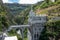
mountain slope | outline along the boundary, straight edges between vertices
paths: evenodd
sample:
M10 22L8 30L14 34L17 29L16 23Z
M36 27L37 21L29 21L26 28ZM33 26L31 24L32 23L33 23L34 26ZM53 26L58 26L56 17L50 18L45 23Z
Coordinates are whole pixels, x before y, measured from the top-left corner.
M21 4L13 3L5 3L4 5L9 9L9 13L14 15L18 15L24 10L27 8L29 8L30 5L25 4Z
M30 9L30 4L20 4L14 3L12 4L8 3L3 4L6 6L8 10L8 14L7 14L11 22L11 25L15 24L14 25L20 24L24 24L25 18L27 16L24 16L30 13L28 13ZM18 20L18 21L17 22L17 20ZM22 20L23 20L23 21L22 22Z
M55 13L59 12L60 8L60 5L58 1L56 2L48 2L50 3L43 2L39 5L41 6L37 5L35 8L38 6L37 10L36 8L35 10L36 14L48 14L46 15ZM42 8L41 9L41 7L42 7Z

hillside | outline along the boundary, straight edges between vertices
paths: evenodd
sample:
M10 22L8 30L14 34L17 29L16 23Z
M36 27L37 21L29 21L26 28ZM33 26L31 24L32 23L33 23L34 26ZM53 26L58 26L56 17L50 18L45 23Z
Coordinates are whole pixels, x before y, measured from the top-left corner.
M46 8L40 10L39 9L34 12L38 13L38 14L43 14L46 13L47 14L50 11L50 13L54 12L53 10L55 10L58 9L59 12L60 3L59 5L56 5ZM52 12L51 12L52 11ZM56 12L57 12L57 11Z
M1 21L0 19L0 25L1 31L6 29L11 25L17 25L24 24L28 23L24 21L28 21L25 19L29 18L26 16L28 16L30 8L30 5L25 5L19 4L13 3L15 4L7 4L9 3L3 4L3 2L0 2L0 17ZM27 13L27 11L28 11L28 12ZM23 21L22 22L22 20L23 20ZM2 30L2 28L3 28L3 29Z
M5 6L3 4L2 0L0 0L0 31L4 31L9 25L9 23L10 23L8 18L7 15L7 10Z
M24 24L24 21L21 20L25 20L25 18L27 15L29 11L30 7L31 6L27 4L23 4L11 3L7 3L3 4L5 5L8 11L7 10L8 14L7 14L9 18L8 18L10 21L12 26L14 24L15 25L20 24ZM27 13L27 11L28 11L28 12ZM18 20L18 21L17 22L17 20Z
M9 13L13 15L18 15L24 10L27 8L29 8L30 5L26 4L22 4L14 3L7 3L3 4L7 7L8 10L9 8Z

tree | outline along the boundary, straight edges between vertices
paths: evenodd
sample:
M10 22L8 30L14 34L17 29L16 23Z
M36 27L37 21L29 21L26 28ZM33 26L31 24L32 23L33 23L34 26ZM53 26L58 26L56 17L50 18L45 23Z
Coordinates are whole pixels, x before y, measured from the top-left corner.
M42 40L56 40L57 39L58 40L58 37L60 37L60 20L58 21L51 22L53 21L50 22L50 21L47 22L44 29L41 34L39 39Z
M58 34L59 36L60 25L60 21L52 21L54 22L50 21L52 22L48 22L46 26L47 32L50 37L49 38L49 39L53 38L51 39L55 39Z

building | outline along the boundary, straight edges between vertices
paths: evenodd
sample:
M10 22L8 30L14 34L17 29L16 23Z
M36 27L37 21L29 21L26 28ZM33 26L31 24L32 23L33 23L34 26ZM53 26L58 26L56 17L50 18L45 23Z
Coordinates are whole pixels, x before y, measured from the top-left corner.
M18 36L13 36L9 37L5 37L4 40L18 40L17 37Z
M39 38L44 27L44 23L45 24L47 20L46 21L47 17L46 15L37 15L39 16L35 15L35 14L32 9L29 14L28 24L30 25L30 30L28 32L28 40L39 40Z

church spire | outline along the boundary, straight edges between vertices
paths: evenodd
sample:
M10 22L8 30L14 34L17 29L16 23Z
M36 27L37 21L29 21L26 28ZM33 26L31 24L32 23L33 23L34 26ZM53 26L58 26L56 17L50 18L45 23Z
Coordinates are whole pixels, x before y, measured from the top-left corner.
M33 12L33 5L31 5L31 9L29 13L29 16L35 16L35 12Z
M33 5L31 5L31 9L33 12Z

